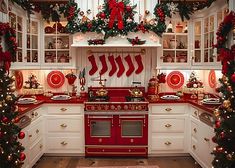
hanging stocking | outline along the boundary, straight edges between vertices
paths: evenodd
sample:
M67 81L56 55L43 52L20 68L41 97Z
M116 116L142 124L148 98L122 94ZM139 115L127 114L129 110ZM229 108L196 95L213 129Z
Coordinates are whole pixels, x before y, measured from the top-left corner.
M131 75L135 69L135 68L132 61L131 57L129 54L123 59L125 59L129 67L129 68L126 73L126 75L127 77Z
M119 77L124 73L125 69L122 61L122 58L119 56L115 58L116 61L118 65L119 69L117 73L117 77Z
M143 71L144 67L143 66L142 59L141 55L137 55L136 54L135 59L138 65L138 67L135 72L137 74L141 73Z
M117 68L113 54L112 56L109 56L108 59L112 67L109 73L109 76L111 76L116 72Z
M92 67L89 72L89 76L90 74L92 76L98 69L95 59L94 55L92 55L88 57L88 59L90 62L92 66Z
M100 62L101 60L102 68L99 73L101 74L99 75L103 75L108 69L106 61L105 55L101 55L103 56L99 56Z

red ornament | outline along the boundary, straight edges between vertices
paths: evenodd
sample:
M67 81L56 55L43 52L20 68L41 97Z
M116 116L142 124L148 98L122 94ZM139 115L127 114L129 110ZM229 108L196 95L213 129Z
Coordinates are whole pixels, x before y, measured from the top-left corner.
M235 72L231 77L231 80L234 84L235 82Z
M3 117L2 120L3 123L6 123L10 120L6 117Z
M215 135L213 138L212 136L212 141L215 143L217 143L217 139Z
M17 117L14 119L14 123L18 123L20 119L21 118Z
M222 147L216 147L216 151L220 153L222 153L224 150L224 148Z
M223 132L222 133L221 131L220 136L222 139L225 137L225 133Z
M101 17L99 18L105 19L106 16L104 12L103 12L102 13L101 12L99 16Z
M20 161L21 161L25 160L26 156L22 151L20 154Z
M131 12L132 10L131 6L126 6L126 10L127 12Z
M23 132L19 132L18 137L19 139L23 139L25 137L25 133Z
M216 121L215 126L217 128L219 128L221 124L221 122L220 121Z

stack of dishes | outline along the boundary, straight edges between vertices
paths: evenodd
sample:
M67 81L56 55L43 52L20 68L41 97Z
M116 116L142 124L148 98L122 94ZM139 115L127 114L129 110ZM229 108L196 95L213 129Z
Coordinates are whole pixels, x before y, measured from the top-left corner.
M53 100L68 100L72 98L68 95L56 95L51 98Z
M204 104L217 105L221 104L220 99L218 98L206 98L208 99L203 99L202 102Z
M33 98L21 98L16 102L19 104L32 104L37 102L37 100Z
M165 95L160 97L162 98L160 99L169 100L176 100L180 99L180 97L175 95Z

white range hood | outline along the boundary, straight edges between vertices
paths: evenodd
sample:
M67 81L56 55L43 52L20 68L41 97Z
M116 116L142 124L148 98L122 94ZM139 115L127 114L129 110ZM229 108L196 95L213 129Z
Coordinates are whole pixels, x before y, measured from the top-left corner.
M160 39L155 33L151 32L147 32L143 33L141 32L129 33L128 36L123 36L109 37L109 38L105 40L105 44L101 45L88 45L88 40L93 39L103 39L104 35L104 34L101 33L99 34L93 32L89 32L84 34L79 32L73 35L73 42L71 46L74 47L161 47L160 40ZM141 45L134 45L134 46L126 39L129 38L134 38L137 37L141 40L146 40L145 44Z

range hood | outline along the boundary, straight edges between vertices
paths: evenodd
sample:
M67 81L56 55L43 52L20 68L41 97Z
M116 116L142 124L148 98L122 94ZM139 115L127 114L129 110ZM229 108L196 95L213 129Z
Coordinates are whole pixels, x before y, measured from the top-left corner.
M73 34L73 42L71 46L74 47L161 47L160 40L160 39L155 33L151 32L147 32L143 33L141 32L137 32L129 33L128 36L121 36L109 37L109 38L105 40L105 44L101 45L90 45L88 44L88 40L93 39L102 39L104 38L104 34L100 33L100 34L95 33L95 32L82 33L78 32L80 33ZM137 37L141 40L146 40L145 44L139 45L134 45L134 46L126 39L129 38L134 38Z

